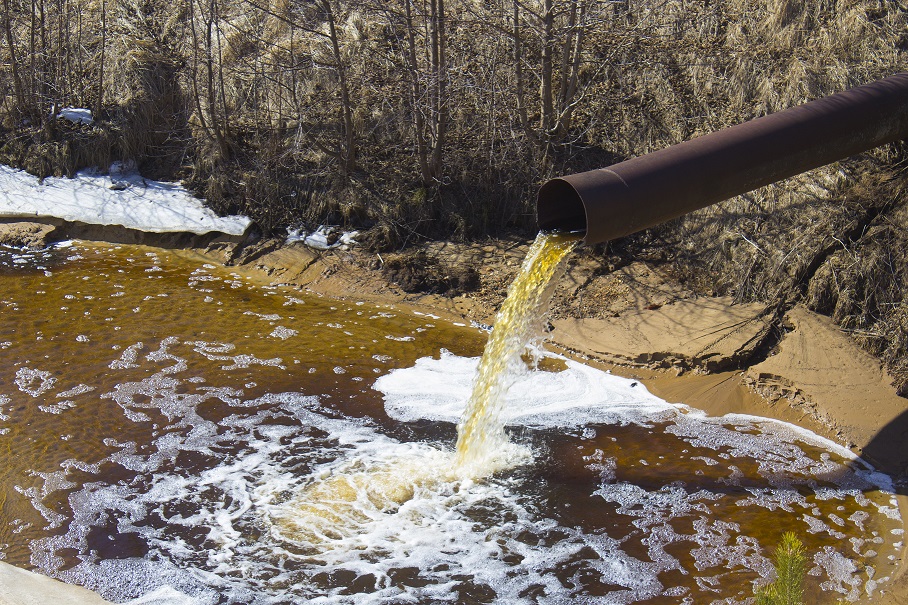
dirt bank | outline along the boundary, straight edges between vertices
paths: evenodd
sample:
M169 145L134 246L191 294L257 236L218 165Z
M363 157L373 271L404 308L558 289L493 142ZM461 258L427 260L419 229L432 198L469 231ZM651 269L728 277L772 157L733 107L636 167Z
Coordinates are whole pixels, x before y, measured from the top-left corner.
M656 395L716 414L740 413L771 417L798 424L852 449L895 478L903 509L908 509L908 451L903 445L908 434L908 402L899 396L878 361L862 350L829 319L797 305L783 314L759 304L735 304L729 297L697 297L651 263L637 261L610 267L581 250L570 259L564 276L557 283L550 324L549 342L565 353L621 375L638 378ZM320 251L275 240L248 241L214 236L188 238L110 231L78 225L10 222L0 225L0 241L19 246L41 246L52 240L68 238L108 239L180 249L186 255L223 263L264 283L293 286L334 297L394 303L477 324L490 325L530 243L522 240L491 240L478 244L431 243L402 255L370 253L358 248ZM908 604L908 576L903 571L873 603Z

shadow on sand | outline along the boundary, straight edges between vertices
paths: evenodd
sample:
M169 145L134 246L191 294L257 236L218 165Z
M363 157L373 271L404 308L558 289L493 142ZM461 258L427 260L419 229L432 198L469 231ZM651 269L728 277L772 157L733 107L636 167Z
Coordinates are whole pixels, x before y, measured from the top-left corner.
M908 400L906 400L906 410L881 429L861 450L861 456L876 468L892 477L897 494L908 495Z

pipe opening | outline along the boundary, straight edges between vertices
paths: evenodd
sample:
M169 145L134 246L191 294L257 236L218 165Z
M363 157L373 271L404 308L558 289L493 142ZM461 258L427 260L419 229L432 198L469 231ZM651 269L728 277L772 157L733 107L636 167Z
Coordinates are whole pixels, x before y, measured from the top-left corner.
M576 232L587 232L587 219L586 210L579 194L573 186L564 179L557 178L548 181L542 185L538 193L537 202L537 221L539 229L545 231Z
M583 231L585 244L594 244L622 237L740 194L905 137L908 133L908 73L901 73L885 79L730 127L600 169L565 176L548 181L540 188L537 199L537 219L541 231Z

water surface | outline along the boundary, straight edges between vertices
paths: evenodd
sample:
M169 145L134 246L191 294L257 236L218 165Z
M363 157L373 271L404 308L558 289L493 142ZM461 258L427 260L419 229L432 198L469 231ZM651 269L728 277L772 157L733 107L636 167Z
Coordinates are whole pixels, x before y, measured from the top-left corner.
M653 398L641 385L565 360L552 360L516 379L503 417L520 452L513 467L477 482L452 477L456 422L469 394L486 334L429 316L362 302L328 300L287 288L265 286L225 269L149 248L78 243L37 253L0 249L0 498L0 553L5 561L92 588L117 603L143 597L143 603L493 603L563 603L743 603L772 571L767 558L783 532L793 530L803 539L810 557L809 602L831 603L873 592L890 576L902 538L898 510L885 480L832 445L787 425L744 417L712 418Z

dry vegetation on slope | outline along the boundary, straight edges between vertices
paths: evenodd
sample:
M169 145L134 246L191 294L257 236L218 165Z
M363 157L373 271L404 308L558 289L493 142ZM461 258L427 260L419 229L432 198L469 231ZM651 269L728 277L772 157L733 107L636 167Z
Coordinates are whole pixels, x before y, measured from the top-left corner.
M150 176L182 179L219 211L251 214L265 233L329 222L368 230L371 246L393 250L427 238L465 240L492 234L532 232L535 188L549 176L611 163L908 68L908 9L902 0L487 0L3 0L0 54L0 160L41 175L68 174L84 166L133 159ZM743 301L764 301L777 317L798 300L831 315L869 349L885 358L903 390L908 383L906 289L905 147L895 145L725 203L593 251L608 266L633 256L666 266L695 292L731 294ZM93 125L75 125L53 117L64 106L91 107L97 119Z

